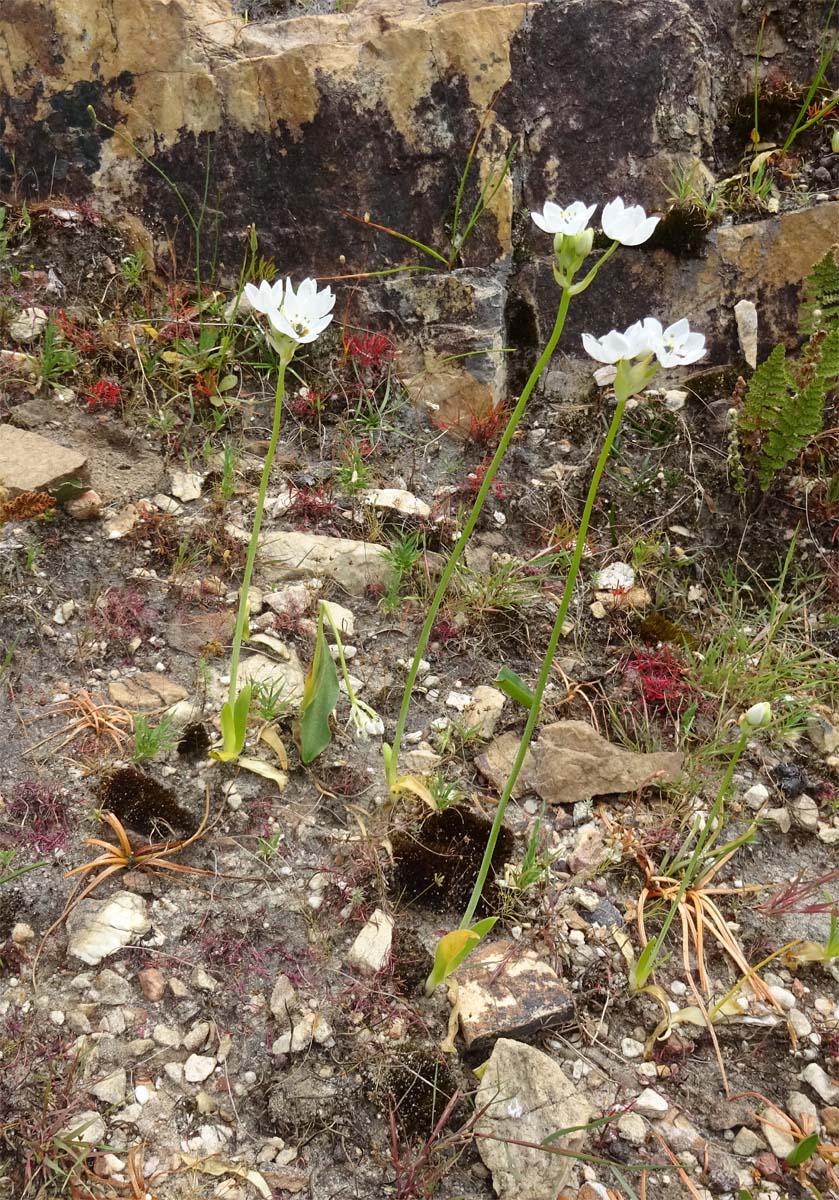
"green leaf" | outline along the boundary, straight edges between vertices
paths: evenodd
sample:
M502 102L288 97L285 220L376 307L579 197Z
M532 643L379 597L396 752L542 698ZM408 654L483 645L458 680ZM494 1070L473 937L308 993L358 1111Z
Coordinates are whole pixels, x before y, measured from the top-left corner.
M299 715L301 758L304 764L310 763L331 743L331 731L328 719L335 708L339 693L339 684L337 670L324 636L323 617L321 613L314 655L307 677Z
M240 755L245 743L247 720L251 702L253 685L249 683L239 693L233 705L228 701L223 705L220 715L220 725L222 736L222 747L210 750L210 757L218 761L232 761Z
M494 926L498 918L493 916L479 921L469 929L460 929L453 931L441 938L436 950L434 964L425 986L426 995L430 995L464 960Z
M786 1158L786 1163L791 1167L796 1167L801 1165L809 1160L815 1152L819 1143L819 1135L814 1132L802 1139L794 1148Z
M519 675L508 667L502 666L494 682L502 692L528 710L532 707L534 697L532 691L524 682Z
M90 485L76 480L70 480L62 483L49 491L57 503L66 503L75 499L85 492L89 490Z

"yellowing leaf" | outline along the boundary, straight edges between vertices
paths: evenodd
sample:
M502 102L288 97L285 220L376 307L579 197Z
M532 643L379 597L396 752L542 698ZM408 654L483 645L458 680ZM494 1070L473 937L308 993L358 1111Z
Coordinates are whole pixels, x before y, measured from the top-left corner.
M284 771L288 769L288 760L286 750L277 730L271 724L265 724L260 731L257 740L265 741L274 751Z
M215 1177L231 1174L246 1180L267 1200L271 1200L272 1193L264 1178L258 1171L245 1168L239 1164L214 1158L202 1158L193 1155L181 1154L180 1158L184 1165L190 1168Z
M268 779L273 780L281 791L287 786L287 776L284 772L260 759L245 757L240 757L237 764L244 769Z
M427 786L416 776L407 775L398 777L391 790L394 796L404 793L412 794L428 805L432 810L437 811L437 805Z

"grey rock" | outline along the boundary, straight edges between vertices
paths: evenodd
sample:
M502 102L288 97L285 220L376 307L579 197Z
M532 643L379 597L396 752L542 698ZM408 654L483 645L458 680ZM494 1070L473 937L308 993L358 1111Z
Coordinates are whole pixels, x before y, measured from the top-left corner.
M611 744L586 722L566 720L544 727L537 740L530 747L516 785L515 795L520 796L532 791L551 804L572 804L602 795L631 792L651 781L674 782L680 774L683 758L679 752L638 753ZM519 746L519 736L508 732L492 743L476 760L477 767L495 787L502 787L508 775Z
M87 472L87 456L79 452L61 445L38 434L17 428L9 424L0 424L0 484L12 497L24 491L46 491L72 479L85 479Z
M206 1056L191 1054L184 1063L184 1077L187 1082L194 1083L200 1083L207 1079L212 1073L216 1065L216 1058L212 1056Z
M89 1087L89 1092L105 1104L119 1104L124 1102L127 1083L127 1075L124 1068L118 1068L107 1075Z
M484 1071L475 1101L477 1111L482 1113L476 1123L476 1132L491 1135L478 1138L477 1144L482 1160L491 1172L494 1190L501 1200L551 1200L561 1192L571 1173L574 1160L563 1155L550 1155L541 1150L515 1144L526 1141L539 1148L544 1139L559 1129L585 1125L593 1116L590 1104L552 1059L542 1052L519 1042L502 1038L497 1041ZM558 1148L573 1151L581 1148L583 1135L575 1132L557 1142Z
M377 907L356 938L350 949L348 956L349 963L364 972L374 974L383 969L390 956L393 933L393 919L386 913Z
M264 577L273 583L316 576L332 580L351 594L362 594L370 585L386 585L391 570L383 546L350 539L332 537L302 532L284 531L264 534L260 537L258 558Z
M280 1025L284 1028L290 1028L292 1021L291 1014L297 1002L296 992L287 975L281 973L275 982L270 999L270 1011Z
M68 953L93 966L152 927L147 915L146 903L142 897L128 891L119 891L104 900L85 900L76 905L67 918L66 926L69 937Z

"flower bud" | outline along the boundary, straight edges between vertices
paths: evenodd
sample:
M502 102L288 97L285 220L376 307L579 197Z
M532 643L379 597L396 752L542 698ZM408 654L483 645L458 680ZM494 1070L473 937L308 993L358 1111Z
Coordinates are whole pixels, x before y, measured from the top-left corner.
M771 722L772 718L771 705L767 702L760 702L751 706L741 717L739 723L744 732L751 730L756 730L768 726Z

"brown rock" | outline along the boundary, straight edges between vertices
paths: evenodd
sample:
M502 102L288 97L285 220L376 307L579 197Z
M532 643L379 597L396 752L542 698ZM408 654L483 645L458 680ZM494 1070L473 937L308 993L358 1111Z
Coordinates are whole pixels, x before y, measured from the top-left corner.
M166 984L162 973L157 967L148 967L139 971L137 976L139 985L145 998L154 1003L158 1002L164 997Z
M187 690L164 675L153 672L141 672L131 677L109 683L109 695L113 703L120 705L132 711L156 709L162 706L169 706L187 698L189 694Z
M483 1060L499 1037L525 1041L536 1037L543 1029L564 1026L573 1015L574 1007L570 993L550 966L533 951L522 947L509 939L480 945L460 968L458 996L461 1029L471 1058Z
M87 459L85 455L36 434L8 424L1 424L0 429L0 484L11 497L25 491L46 491L72 479L80 479L87 475Z
M542 729L538 740L531 745L516 785L515 796L533 791L550 804L572 804L601 795L631 792L655 780L671 782L678 778L682 765L682 755L677 752L638 753L611 744L584 721L559 721ZM503 787L518 749L520 739L515 734L506 733L492 743L476 760L477 767L496 788Z

